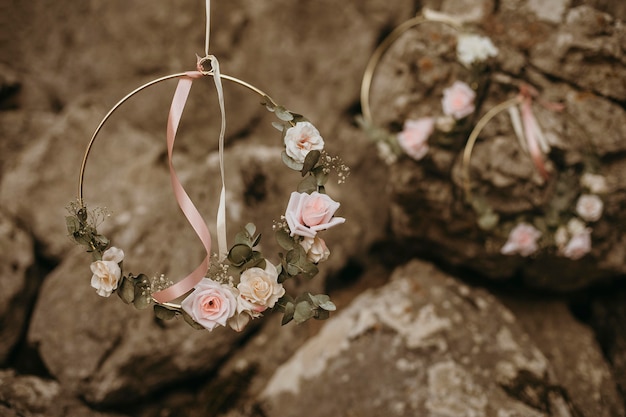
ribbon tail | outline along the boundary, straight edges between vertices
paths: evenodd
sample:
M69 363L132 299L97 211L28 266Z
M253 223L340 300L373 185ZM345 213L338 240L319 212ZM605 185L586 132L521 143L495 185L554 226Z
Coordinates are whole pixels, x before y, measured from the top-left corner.
M534 164L544 179L547 180L549 176L544 163L540 146L536 135L538 127L534 114L532 112L530 99L524 98L521 105L522 123L523 121L525 137L529 153Z
M529 152L525 141L521 118L519 110L517 106L512 106L508 108L509 114L514 131L520 145L520 146L524 151Z
M211 248L211 238L208 227L180 182L173 166L172 160L174 144L179 123L194 79L203 75L198 72L190 72L179 80L172 102L168 118L167 135L168 161L169 165L171 185L177 202L181 210L202 242L206 252L206 256L194 271L178 282L164 290L153 293L152 297L159 303L167 303L189 292L205 275L209 267Z
M224 143L226 122L225 113L224 97L220 71L219 63L216 57L212 55L209 57L211 61L214 83L216 88L221 115L221 126L219 138L219 145L218 149L219 157L220 171L222 186L216 222L217 226L218 250L220 261L226 258L228 251L226 227L226 206L225 202L226 192L224 164Z

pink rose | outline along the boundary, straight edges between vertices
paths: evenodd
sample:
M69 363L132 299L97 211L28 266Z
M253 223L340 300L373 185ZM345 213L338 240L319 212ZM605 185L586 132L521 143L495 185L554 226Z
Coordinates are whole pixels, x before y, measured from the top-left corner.
M563 256L573 260L576 260L581 258L585 255L590 252L591 248L591 228L587 228L582 231L573 235L565 247L562 252Z
M525 257L530 255L538 250L537 239L541 236L541 232L531 225L527 223L521 223L511 230L507 241L500 251L502 254L507 255L518 254Z
M324 147L324 141L319 132L310 122L299 122L294 126L290 127L285 134L284 141L286 148L285 150L288 156L298 162L303 162L307 154L312 150L322 150Z
M443 111L446 115L453 116L456 120L461 119L473 113L475 109L474 102L476 94L466 83L457 80L448 88L444 89L442 103Z
M195 286L195 290L181 303L182 308L190 315L193 320L207 329L212 330L218 325L226 326L227 322L235 313L237 308L236 289L229 285L219 283L208 278L204 278Z
M397 134L399 144L406 154L416 160L422 159L427 153L429 149L428 144L428 139L434 130L435 122L434 118L427 117L414 120L407 120L404 125L403 131Z
M124 252L122 250L115 247L111 247L104 252L101 260L96 261L91 264L90 268L92 272L91 286L97 290L97 294L103 297L109 297L117 287L121 276L121 269L119 265L123 260L124 256Z
M328 195L315 192L310 194L304 193L292 192L285 215L285 217L291 232L291 236L297 235L307 237L314 237L318 231L327 229L334 226L345 222L345 218L337 217L333 217L340 204L331 199Z
M597 196L592 194L582 194L579 198L576 204L576 212L583 220L591 222L597 221L601 218L603 210L603 203L601 199Z

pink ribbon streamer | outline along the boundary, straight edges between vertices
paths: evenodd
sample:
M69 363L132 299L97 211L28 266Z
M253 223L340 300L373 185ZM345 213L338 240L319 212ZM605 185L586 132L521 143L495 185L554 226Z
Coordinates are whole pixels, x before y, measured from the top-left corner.
M522 120L528 151L534 164L544 179L549 179L549 174L545 166L540 145L537 136L539 129L537 121L532 111L532 96L538 94L536 90L527 84L523 84L520 88L521 105L520 103Z
M179 123L194 79L202 77L202 73L198 71L188 71L179 81L173 99L168 117L167 134L168 161L172 188L178 205L203 244L206 251L206 256L197 268L184 278L175 284L161 291L153 293L152 297L159 303L168 303L185 294L193 288L205 275L209 267L211 248L211 236L205 221L192 202L177 176L172 163L173 148Z

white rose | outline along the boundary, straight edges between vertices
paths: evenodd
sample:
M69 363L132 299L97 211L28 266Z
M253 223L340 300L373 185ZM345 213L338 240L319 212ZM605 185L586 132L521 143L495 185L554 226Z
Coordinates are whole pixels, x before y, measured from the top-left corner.
M307 260L310 262L317 263L322 262L327 260L330 254L330 252L326 245L324 240L316 236L317 237L305 237L300 243L303 248L307 254Z
M570 235L575 235L583 232L586 228L586 226L584 222L579 219L575 217L569 220L567 224L567 231L568 231Z
M603 203L601 199L597 196L592 194L582 194L579 198L576 204L576 212L583 220L591 222L597 221L601 218L603 210Z
M115 247L111 247L104 252L101 260L96 261L91 264L90 268L93 274L91 281L91 286L97 290L97 294L103 297L109 297L117 287L121 276L121 269L119 265L122 261L124 257L124 253L122 250Z
M285 290L281 284L277 282L278 277L278 273L274 265L266 261L266 265L265 269L255 267L247 269L241 274L240 281L237 287L239 291L237 310L238 313L249 312L252 317L257 317L268 308L273 307L280 297L284 296Z
M488 58L497 56L498 50L488 37L472 34L463 34L459 36L457 44L457 55L458 59L463 65L468 66L476 62L478 63L484 61Z
M581 185L589 189L590 192L596 194L600 194L608 192L608 188L605 176L590 173L586 172L581 177Z
M573 235L568 243L562 251L562 255L570 259L575 260L579 259L591 251L591 229L586 227L583 231Z
M284 139L287 155L296 161L302 163L309 152L313 150L322 150L324 147L324 141L319 132L310 122L299 122L294 126L290 127L286 132Z

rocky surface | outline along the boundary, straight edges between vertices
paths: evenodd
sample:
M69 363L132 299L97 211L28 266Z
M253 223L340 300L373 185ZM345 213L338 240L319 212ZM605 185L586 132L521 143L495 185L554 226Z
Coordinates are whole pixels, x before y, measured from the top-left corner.
M292 110L305 114L321 130L330 153L339 154L352 169L347 185L330 184L327 191L340 202L346 225L327 231L331 258L308 288L329 291L341 311L334 320L281 327L279 317L270 315L242 333L194 331L180 320L164 323L117 300L99 298L89 285L89 256L68 239L64 221L67 206L76 196L78 172L86 143L106 111L129 91L156 77L193 68L204 42L204 3L135 1L131 14L125 2L65 4L37 0L1 8L0 72L0 414L10 416L183 416L263 417L331 412L341 415L624 416L623 290L609 300L592 294L585 300L590 328L567 311L568 291L610 281L619 289L625 272L624 205L626 198L624 55L624 9L614 1L448 0L421 4L462 18L493 38L501 53L496 60L498 76L532 84L547 100L564 102L568 113L536 112L557 151L551 168L580 167L590 137L609 185L603 219L594 225L593 253L576 263L550 253L527 259L498 254L505 235L481 232L462 196L458 157L466 135L438 147L421 164L404 158L392 166L384 165L364 132L356 126L360 80L369 55L387 32L416 13L414 1L214 2L211 50L220 60L222 72L249 81ZM100 229L127 253L124 270L177 277L189 272L203 256L199 242L170 195L164 137L167 112L175 82L154 86L123 105L99 135L85 174L85 199L90 208L107 207L111 213ZM262 252L277 253L270 222L280 216L298 177L287 175L279 160L281 141L257 95L225 81L227 115L226 156L229 235L251 220L263 231ZM464 72L454 63L454 32L434 25L426 32L408 32L387 55L375 77L373 101L376 120L393 130L406 118L439 106L441 88ZM508 219L539 209L549 196L550 181L543 185L516 143L506 118L498 117L485 130L472 156L472 179ZM211 80L197 80L185 110L174 156L176 171L213 230L219 184L216 141L219 119ZM507 308L486 291L461 282L465 279L488 286L498 282L565 292L560 302L545 302L535 292L513 300L500 294ZM481 112L518 91L513 85L494 83L481 99ZM389 272L417 255L434 260L452 275L419 260L397 270L388 285Z
M296 416L305 414L313 417L334 414L369 416L391 415L404 416L624 416L624 406L616 392L615 383L603 360L601 352L585 329L586 338L575 334L582 329L567 313L554 304L540 310L551 319L542 323L532 317L523 317L520 322L512 312L483 290L472 289L424 262L414 261L395 272L390 283L381 288L364 292L306 343L291 359L280 366L262 393L266 415ZM567 335L561 327L554 336L556 326L564 326L571 332L558 342L568 347L555 353L552 338ZM525 306L519 317L534 308Z

